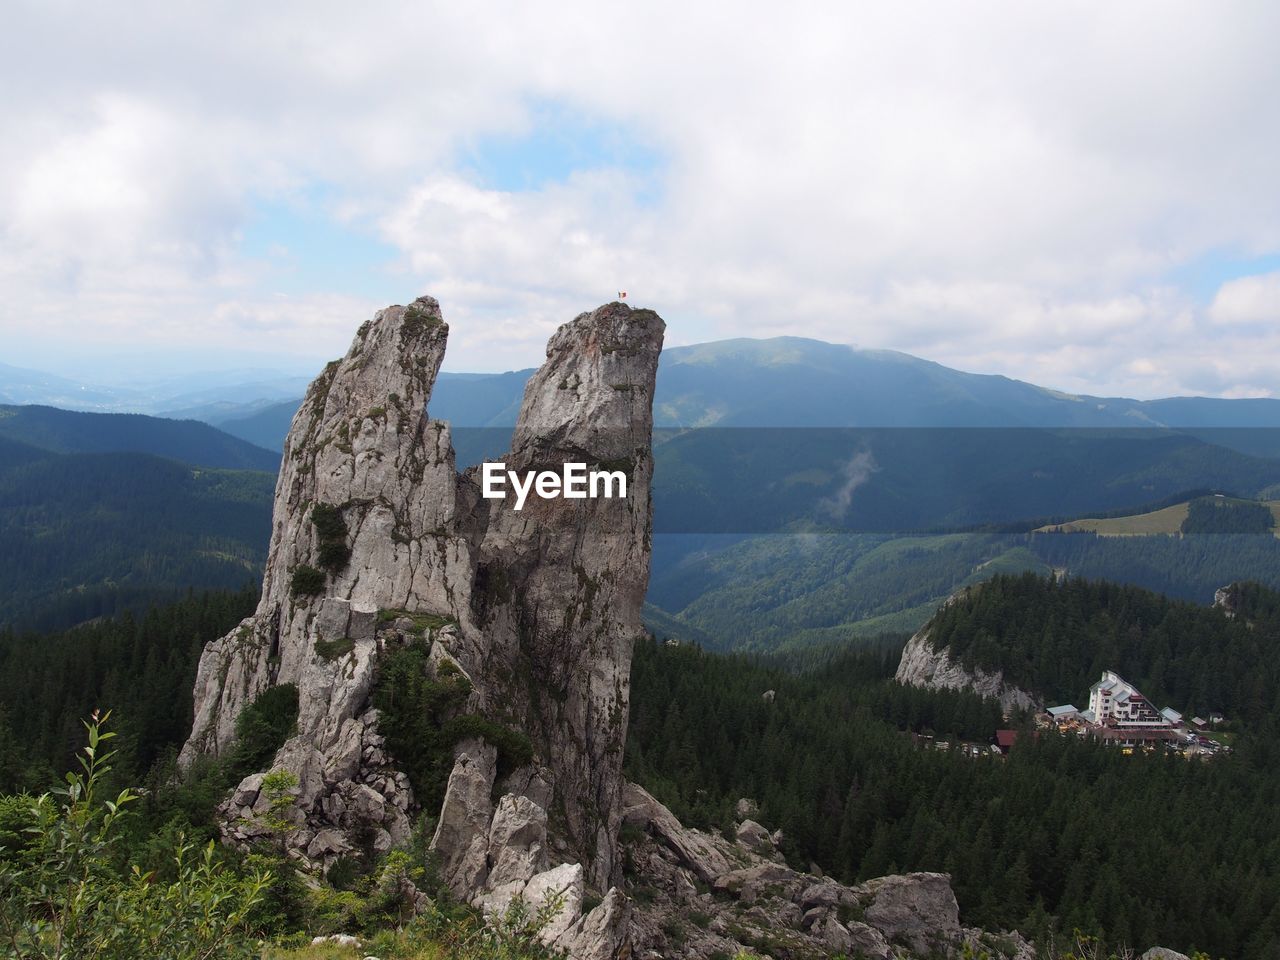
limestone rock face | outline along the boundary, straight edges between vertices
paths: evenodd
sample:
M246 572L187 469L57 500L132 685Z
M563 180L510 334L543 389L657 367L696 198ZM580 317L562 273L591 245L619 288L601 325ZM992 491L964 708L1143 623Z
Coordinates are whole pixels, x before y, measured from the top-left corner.
M297 683L300 693L299 730L309 732L341 725L367 697L373 656L371 647L355 658L325 658L316 645L373 639L373 619L379 609L426 609L460 618L469 598L450 594L469 585L470 547L461 522L476 496L457 480L447 424L428 420L425 409L443 356L448 329L434 300L424 297L407 307L389 307L361 326L345 357L328 365L310 386L287 437L273 508L273 530L261 600L255 614L233 633L205 648L196 679L195 723L182 758L221 753L233 740L235 720L244 706L269 685ZM319 504L337 508L346 524L349 559L329 571L320 594L295 593L292 581L299 568L324 569L313 509Z
M930 625L926 625L910 639L904 648L895 678L901 684L936 689L970 690L982 696L998 699L1006 713L1018 709L1040 710L1042 704L1034 695L1013 685L1006 683L1000 670L989 673L979 668L970 671L951 657L948 649L936 650L930 638Z
M442 854L441 870L456 896L466 901L483 887L488 875L489 836L493 810L490 798L496 773L497 750L475 738L459 744L432 845Z
M484 636L486 656L469 667L479 688L496 694L492 706L499 718L551 748L541 754L556 787L548 814L567 828L554 840L563 856L582 860L592 883L605 890L616 873L622 761L628 715L631 648L643 630L640 614L648 579L651 532L652 397L664 326L657 314L609 304L560 328L547 345L547 362L529 379L506 465L517 473L575 462L626 476L626 498L531 499L517 512L513 498L493 502L479 554L472 614Z
M649 572L652 398L665 324L655 313L614 303L579 316L552 335L543 367L529 381L505 468L521 475L575 463L612 476L613 497L567 498L485 499L478 468L458 474L448 424L429 419L428 406L449 333L436 300L424 296L407 306L390 306L359 328L348 352L313 381L290 429L275 497L272 538L260 605L253 616L204 650L196 678L194 727L182 753L183 762L229 749L241 711L267 688L290 683L298 689L297 731L272 762L298 776L287 843L298 860L322 869L356 849L358 836L380 851L406 839L416 800L385 748L370 697L387 643L425 642L431 669L455 671L471 684L465 711L530 738L534 763L502 774L495 748L478 737L458 743L433 844L441 856L443 877L461 897L479 903L499 884L507 895L528 894L544 875L575 865L584 884L604 895L620 874L617 850L632 644L642 632L640 612ZM622 900L606 898L584 918L580 898L554 936L611 943L626 912ZM260 834L262 776L249 776L223 805L224 836L235 842Z

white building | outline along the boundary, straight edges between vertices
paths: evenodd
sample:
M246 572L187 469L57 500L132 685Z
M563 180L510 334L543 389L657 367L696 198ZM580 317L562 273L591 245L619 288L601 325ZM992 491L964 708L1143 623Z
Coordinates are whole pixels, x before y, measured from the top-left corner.
M1047 712L1052 722L1059 725L1074 720L1079 719L1080 714L1078 710L1074 705L1068 704L1064 705L1047 707Z
M1134 686L1112 671L1105 671L1100 680L1091 687L1088 711L1097 725L1121 729L1146 728L1167 728L1174 725L1170 720L1153 706Z

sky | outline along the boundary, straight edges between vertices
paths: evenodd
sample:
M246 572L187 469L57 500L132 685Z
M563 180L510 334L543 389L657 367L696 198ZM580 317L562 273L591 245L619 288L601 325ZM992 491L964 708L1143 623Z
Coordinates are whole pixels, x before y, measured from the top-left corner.
M667 319L669 346L739 336L796 335L914 354L968 371L1004 374L1066 391L1148 398L1173 394L1280 397L1280 4L1260 2L709 3L141 3L7 2L0 61L0 362L110 381L145 371L250 366L305 372L344 352L357 326L384 305L435 295L452 329L446 370L495 371L536 366L555 327L622 292Z

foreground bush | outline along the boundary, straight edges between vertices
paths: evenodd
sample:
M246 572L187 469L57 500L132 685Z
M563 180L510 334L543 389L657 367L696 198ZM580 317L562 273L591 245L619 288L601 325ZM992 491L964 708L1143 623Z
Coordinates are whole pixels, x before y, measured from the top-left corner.
M5 954L26 960L203 960L207 958L247 958L260 955L261 945L247 921L268 880L263 876L238 877L215 859L212 843L199 852L181 842L174 853L172 880L158 883L153 873L124 869L119 844L121 823L137 796L127 789L110 800L97 796L113 755L101 749L114 734L102 730L108 717L95 717L85 724L89 742L78 759L82 771L66 774L66 785L38 797L7 799L6 810L10 828L0 835L0 943ZM25 806L25 824L13 830L15 813Z

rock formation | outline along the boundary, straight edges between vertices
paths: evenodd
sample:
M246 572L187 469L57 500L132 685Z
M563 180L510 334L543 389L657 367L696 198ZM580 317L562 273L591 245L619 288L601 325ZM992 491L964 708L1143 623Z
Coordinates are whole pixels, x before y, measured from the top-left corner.
M297 730L271 764L298 776L287 847L298 860L324 869L372 834L374 850L405 840L414 803L407 779L388 757L369 696L387 645L424 642L437 671L442 663L469 683L468 711L530 739L533 759L498 782L497 750L480 735L459 741L435 837L447 882L465 899L490 905L557 884L580 899L584 884L606 892L619 873L617 843L632 643L642 630L640 614L649 569L652 396L664 325L656 314L614 302L562 326L548 343L546 363L529 382L506 466L517 473L575 462L627 474L626 498L544 499L533 496L516 512L513 499L483 499L477 469L457 473L448 424L430 419L427 406L449 333L436 301L424 296L408 306L389 306L360 328L345 357L330 364L311 385L287 438L275 499L272 541L260 604L252 617L203 651L195 687L195 723L182 760L227 751L241 710L271 685L294 684L300 697ZM221 809L229 840L246 839L267 802L259 773L243 781ZM566 933L607 941L625 914L620 897L608 897L586 918L575 915Z
M478 468L457 473L449 425L429 419L429 401L449 333L436 302L426 296L407 306L388 307L360 328L347 354L327 367L310 388L289 432L275 498L273 532L261 601L253 616L204 650L196 677L194 727L181 759L225 753L235 741L237 717L266 690L290 683L298 693L297 728L270 763L296 776L283 844L302 867L322 872L352 853L383 852L406 840L419 805L405 770L414 757L393 755L385 736L392 719L372 706L381 668L402 652L413 655L435 690L448 689L453 737L438 758L443 786L432 844L452 893L484 911L502 911L518 896L531 908L557 905L542 938L576 960L733 954L745 948L786 956L957 954L966 944L1024 960L1029 950L1016 934L995 937L960 926L955 898L944 874L909 874L849 887L790 868L753 802L740 801L736 841L684 828L658 801L620 776L628 718L630 661L649 573L652 397L665 324L656 314L614 303L575 318L550 338L546 362L527 385L506 468L519 474L575 463L626 474L628 495L618 498L500 500L483 498ZM238 844L263 833L272 801L261 770L243 779L220 807L225 839ZM908 648L926 651L923 633Z
M743 951L772 956L817 957L840 954L885 960L894 957L922 955L959 956L967 944L975 954L1011 960L1032 960L1034 949L1016 933L994 935L960 925L957 903L946 874L919 873L879 878L851 888L817 875L800 872L758 853L761 826L748 819L739 825L737 841L683 827L667 808L638 786L627 784L623 820L635 839L627 850L633 888L646 891L647 906L634 912L630 940L636 958L731 956Z
M1017 709L1039 710L1043 705L1034 694L1006 682L1001 671L988 672L980 668L968 669L952 658L948 649L936 649L931 638L932 623L926 623L908 642L904 648L895 676L896 681L905 685L936 689L969 690L984 697L998 699L1007 714ZM962 591L947 600L947 604L964 595Z
M1224 615L1229 618L1235 618L1239 612L1240 602L1240 584L1234 582L1216 590L1212 606L1223 611Z

